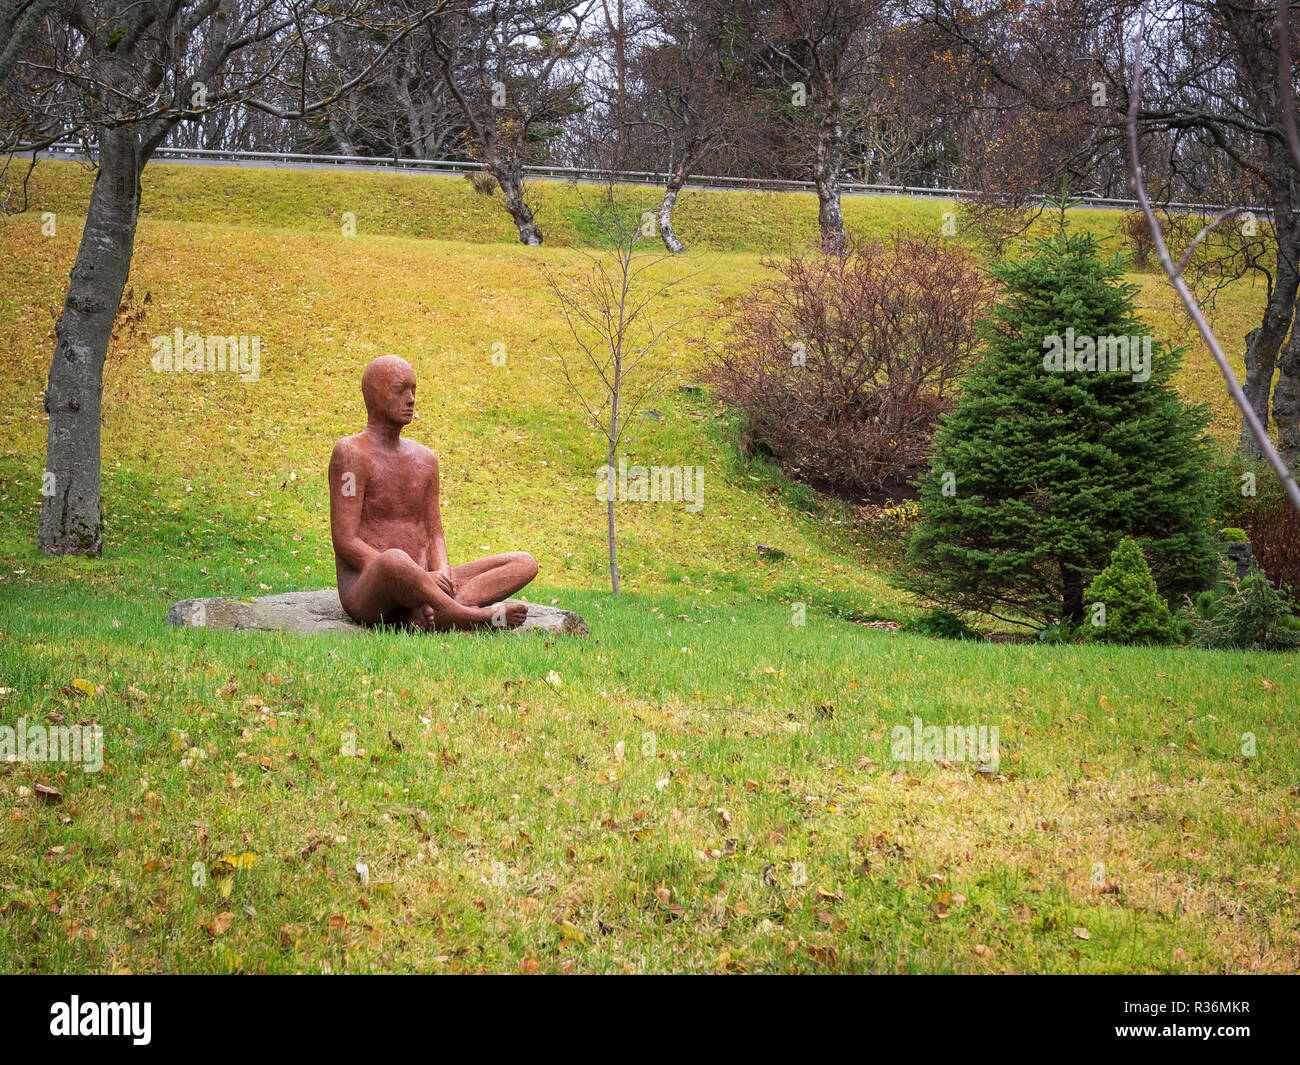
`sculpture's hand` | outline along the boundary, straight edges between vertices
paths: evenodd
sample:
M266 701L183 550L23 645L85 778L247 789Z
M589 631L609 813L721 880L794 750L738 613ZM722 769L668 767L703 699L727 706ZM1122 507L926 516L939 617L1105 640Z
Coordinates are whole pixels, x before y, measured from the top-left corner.
M449 570L436 570L433 574L435 580L441 590L446 594L454 598L457 594L458 588Z

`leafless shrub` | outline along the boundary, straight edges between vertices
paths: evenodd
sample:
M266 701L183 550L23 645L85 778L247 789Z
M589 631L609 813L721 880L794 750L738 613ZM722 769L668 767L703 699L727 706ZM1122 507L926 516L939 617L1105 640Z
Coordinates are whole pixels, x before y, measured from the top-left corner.
M499 187L496 178L487 170L469 172L465 177L475 192L486 197L492 196Z
M1132 211L1125 214L1120 228L1132 255L1132 265L1138 269L1146 269L1151 266L1155 249L1154 240L1144 214L1140 211Z
M1300 595L1300 516L1285 500L1277 500L1255 507L1243 521L1244 528L1248 532L1255 557L1263 571L1276 586L1290 588L1293 595Z
M796 477L843 491L868 494L917 474L925 463L937 417L948 407L955 384L977 353L976 318L994 287L970 257L938 237L906 235L875 243L849 238L845 256L796 254L763 263L780 276L752 290L724 326L724 344L711 352L708 373L722 400L744 412L753 441L765 445Z

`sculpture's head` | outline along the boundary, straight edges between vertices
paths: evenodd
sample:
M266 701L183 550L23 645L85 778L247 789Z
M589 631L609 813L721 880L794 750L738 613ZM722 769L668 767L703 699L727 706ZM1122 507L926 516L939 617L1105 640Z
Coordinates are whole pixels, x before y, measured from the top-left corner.
M374 359L367 365L362 377L362 392L369 419L373 421L382 421L404 426L413 421L415 401L415 376L413 368L403 359L394 355L384 355Z

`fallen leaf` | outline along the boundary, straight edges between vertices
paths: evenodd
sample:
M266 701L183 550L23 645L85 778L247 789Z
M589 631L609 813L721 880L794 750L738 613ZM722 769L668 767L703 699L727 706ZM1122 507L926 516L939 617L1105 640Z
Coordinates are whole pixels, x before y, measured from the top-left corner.
M210 865L209 872L213 882L223 898L229 898L232 892L234 879L234 865L225 859L219 859Z
M838 960L838 953L834 947L828 947L808 946L808 954L816 961L834 970Z
M567 921L560 922L561 931L566 939L578 942L581 946L586 946L587 942L584 934L578 927Z

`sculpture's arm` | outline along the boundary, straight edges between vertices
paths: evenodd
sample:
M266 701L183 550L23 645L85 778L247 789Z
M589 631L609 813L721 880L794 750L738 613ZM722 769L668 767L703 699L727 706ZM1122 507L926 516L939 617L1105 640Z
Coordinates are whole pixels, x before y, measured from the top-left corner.
M335 444L329 465L330 517L333 548L337 557L358 573L380 552L360 538L360 529L366 477L366 464L344 440Z
M440 509L440 481L439 468L436 455L433 459L431 482L425 519L426 527L432 548L428 568L432 572L450 575L450 566Z

